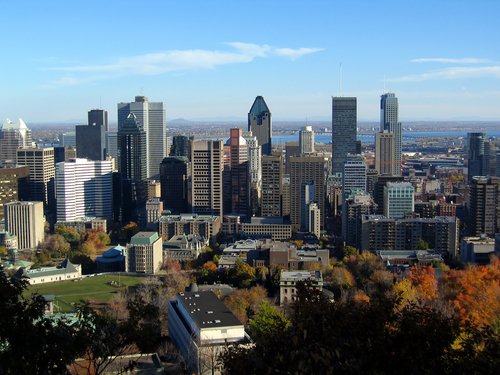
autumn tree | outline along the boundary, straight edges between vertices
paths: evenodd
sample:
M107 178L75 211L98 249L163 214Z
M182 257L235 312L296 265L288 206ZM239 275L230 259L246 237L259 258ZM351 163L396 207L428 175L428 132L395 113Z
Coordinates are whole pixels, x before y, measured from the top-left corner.
M246 324L249 318L258 311L262 302L266 297L266 290L260 286L256 286L249 289L238 289L231 293L231 294L224 298L223 302L243 324Z
M57 226L55 230L55 233L60 235L63 236L66 241L70 244L73 249L76 249L80 243L81 239L81 235L76 229L72 227L62 226Z
M434 300L438 295L438 281L435 276L435 272L433 266L426 266L422 267L414 266L410 268L410 272L408 278L412 284L415 288L417 294L417 298L427 301Z

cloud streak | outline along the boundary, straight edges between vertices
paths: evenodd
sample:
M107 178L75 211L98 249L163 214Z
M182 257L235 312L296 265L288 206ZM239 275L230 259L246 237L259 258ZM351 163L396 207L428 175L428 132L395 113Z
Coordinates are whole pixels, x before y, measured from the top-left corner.
M175 71L214 69L222 65L249 63L259 58L282 57L295 60L307 55L322 51L322 48L278 48L266 45L236 42L226 43L230 50L209 50L201 49L179 50L171 50L127 57L122 58L108 64L92 65L80 65L49 67L42 70L71 74L60 78L53 82L60 86L65 84L72 85L86 82L86 78L76 77L74 75L100 74L100 77L89 79L91 81L125 75L158 75Z
M418 82L434 80L452 80L478 78L500 78L500 66L485 66L483 67L451 67L430 72L388 79L389 82Z
M410 60L410 62L415 63L432 63L453 64L477 64L488 63L492 61L488 59L476 58L450 58L436 57L434 58L418 58Z

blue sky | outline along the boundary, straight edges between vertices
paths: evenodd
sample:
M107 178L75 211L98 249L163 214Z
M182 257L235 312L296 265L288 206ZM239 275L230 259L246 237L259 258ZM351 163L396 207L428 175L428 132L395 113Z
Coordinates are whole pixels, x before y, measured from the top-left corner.
M331 96L339 95L339 67L342 63L344 96L358 96L358 119L377 120L379 116L379 98L385 88L399 96L401 120L496 120L500 119L500 0L469 1L453 0L386 1L358 0L302 1L234 1L113 1L23 1L1 1L2 27L1 39L3 54L0 65L0 118L23 118L27 122L83 122L89 109L101 107L109 111L110 121L116 121L116 104L142 93L154 101L165 101L167 109L167 118L244 120L256 94L264 96L276 120L328 119L331 115Z

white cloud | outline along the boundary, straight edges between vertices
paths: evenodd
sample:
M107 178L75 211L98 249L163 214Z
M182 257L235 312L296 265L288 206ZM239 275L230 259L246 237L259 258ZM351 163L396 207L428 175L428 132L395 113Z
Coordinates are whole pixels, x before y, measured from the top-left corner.
M417 82L435 80L449 80L458 79L481 78L487 77L496 78L500 78L500 66L486 66L482 67L452 67L425 73L410 75L389 79L386 81L393 82Z
M488 59L476 58L446 58L438 57L436 58L418 58L410 60L410 62L415 63L433 63L454 64L478 64L492 62Z
M222 65L248 63L258 58L265 58L271 56L280 56L294 60L308 54L319 52L321 48L278 48L266 45L236 42L226 43L232 50L227 51L198 49L184 50L172 50L127 57L122 58L108 64L96 65L79 65L51 67L42 70L79 74L94 73L104 73L108 75L103 78L128 74L143 75L156 75L174 71L212 69ZM69 86L84 82L85 78L78 82L80 78L72 77L62 77L57 80L58 84L62 85L66 82Z

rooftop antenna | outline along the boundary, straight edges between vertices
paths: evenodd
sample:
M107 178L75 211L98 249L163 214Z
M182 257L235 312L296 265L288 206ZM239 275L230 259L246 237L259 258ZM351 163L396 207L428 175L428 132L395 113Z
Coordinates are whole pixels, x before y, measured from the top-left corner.
M100 96L99 101L99 107L101 110L102 106L102 96Z
M339 87L340 95L342 98L343 94L342 79L343 78L342 75L342 63L340 63L339 72Z
M384 95L387 91L386 90L386 76L384 73L384 82L383 80L384 84Z

